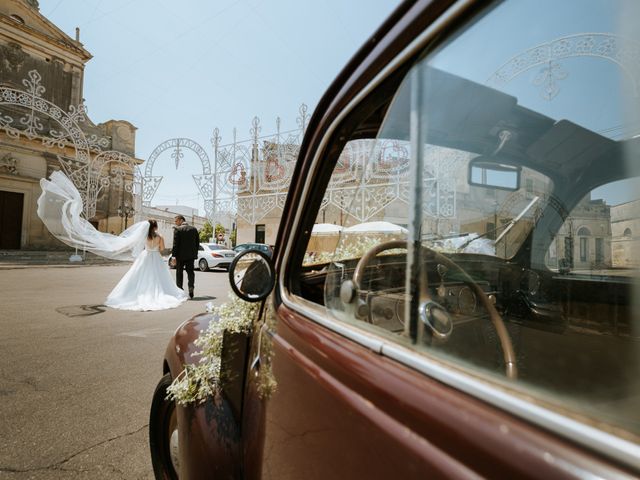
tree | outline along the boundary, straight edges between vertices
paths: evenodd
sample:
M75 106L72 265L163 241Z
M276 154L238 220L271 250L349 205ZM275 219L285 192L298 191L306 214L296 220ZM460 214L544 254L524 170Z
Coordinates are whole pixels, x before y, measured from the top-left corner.
M225 228L221 224L217 223L215 229L216 239L220 233L221 234L224 235L225 233Z
M213 228L210 222L208 221L207 220L202 228L199 233L199 237L201 242L205 243L209 242L211 238L213 235Z

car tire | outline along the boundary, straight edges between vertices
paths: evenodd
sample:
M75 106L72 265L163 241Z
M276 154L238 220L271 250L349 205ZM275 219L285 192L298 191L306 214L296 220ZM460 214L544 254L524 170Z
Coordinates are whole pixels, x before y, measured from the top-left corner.
M209 270L209 266L206 260L205 259L201 259L200 261L199 259L198 266L200 271L205 272Z
M166 399L167 389L172 382L171 373L166 373L159 382L154 393L151 406L149 424L149 441L151 457L154 474L156 479L177 480L179 467L178 462L178 437L177 418L175 402Z

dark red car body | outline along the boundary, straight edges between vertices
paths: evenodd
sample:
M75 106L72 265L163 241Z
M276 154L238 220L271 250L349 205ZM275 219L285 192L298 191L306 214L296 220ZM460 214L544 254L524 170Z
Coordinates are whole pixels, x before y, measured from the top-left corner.
M323 96L308 126L282 218L273 259L278 281L273 292L262 305L261 317L251 336L225 339L224 367L238 374L225 385L224 396L196 406L176 407L180 478L271 478L280 479L405 478L633 478L639 474L640 460L627 461L576 438L579 434L526 417L514 404L522 405L523 399L512 401L507 391L469 393L464 373L434 361L430 370L451 369L451 381L419 371L384 355L375 339L363 333L359 342L345 336L340 326L313 315L303 314L305 304L292 293L296 287L290 283L293 258L304 248L309 233L295 215L302 206L317 211L317 200L312 197L321 189L323 174L312 169L317 151L322 150L333 122L400 54L407 58L392 68L399 73L415 58L415 50L401 54L431 27L443 35L483 7L483 2L422 1L404 2L357 53ZM213 316L205 313L184 323L172 338L165 354L164 373L175 379L186 364L198 361L193 341ZM268 363L279 386L269 399L259 393L259 375L251 360L261 355L257 345L263 341L270 346ZM637 454L637 450L628 452L627 459ZM271 321L273 328L262 327Z

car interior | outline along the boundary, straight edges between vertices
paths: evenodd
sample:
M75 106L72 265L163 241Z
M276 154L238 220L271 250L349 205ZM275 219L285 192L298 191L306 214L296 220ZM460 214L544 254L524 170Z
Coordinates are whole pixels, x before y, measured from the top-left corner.
M389 79L401 87L379 89L384 92L398 91L392 98L374 91L342 125L322 160L326 176L318 182L301 243L308 248L296 251L299 266L291 286L293 293L324 308L328 315L447 362L454 367L531 396L543 405L566 409L586 420L620 427L629 435L640 435L640 386L638 378L640 328L636 322L638 247L630 232L638 211L635 157L640 138L614 139L565 118L552 118L520 105L517 97L430 66L420 72L423 87L424 158L417 181L406 162L380 168L388 143L410 144L411 77ZM374 196L382 184L399 187L402 209L388 203L376 217L409 227L396 234L362 234L357 240L340 232L325 256L316 254L310 227L327 216L324 197L336 196L332 186L339 185L351 195L352 217L340 213L343 224L355 223L360 200ZM423 198L421 218L408 219L408 195L402 197L402 188L415 190ZM349 144L369 149L369 167L344 156ZM445 186L455 197L455 214L443 208ZM352 176L342 183L335 181L338 170L351 170ZM621 192L627 196L615 204L606 199ZM437 174L448 154L447 172Z

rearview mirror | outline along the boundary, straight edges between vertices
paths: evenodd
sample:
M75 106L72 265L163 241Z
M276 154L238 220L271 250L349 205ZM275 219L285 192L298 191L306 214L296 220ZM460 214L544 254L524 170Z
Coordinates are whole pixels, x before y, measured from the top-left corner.
M271 258L261 251L255 250L245 250L236 256L229 267L229 278L232 290L240 298L248 302L257 302L262 300L268 296L275 284L275 270Z
M489 157L480 156L471 161L469 165L469 184L487 188L494 188L514 191L520 189L520 176L521 168L505 164L500 163Z

